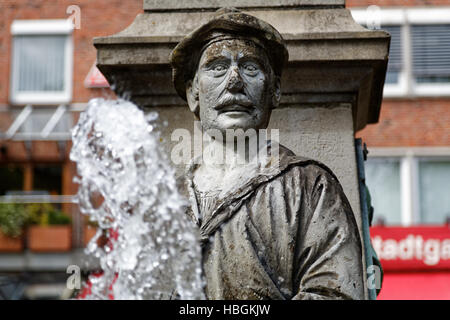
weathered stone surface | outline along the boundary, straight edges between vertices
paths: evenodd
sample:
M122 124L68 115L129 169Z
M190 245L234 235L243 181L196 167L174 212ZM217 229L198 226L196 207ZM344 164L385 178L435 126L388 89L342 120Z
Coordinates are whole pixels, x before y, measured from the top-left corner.
M359 225L341 186L330 169L310 158L298 157L289 149L283 146L274 153L259 154L258 163L253 162L255 155L235 145L239 140L229 138L229 129L266 129L272 112L280 103L280 74L284 64L279 59L287 60L286 49L277 30L256 18L234 11L227 10L220 13L210 22L201 26L182 40L171 53L170 61L174 74L173 81L179 95L188 102L190 111L199 117L204 135L213 138L204 140L202 154L191 161L185 176L190 202L188 213L199 228L202 241L202 264L207 284L205 288L206 296L210 299L362 299L365 295L363 251ZM291 130L282 130L288 126L293 129L296 143L303 128L296 127L307 120L316 131L301 133L311 144L305 146L309 149L333 155L344 145L350 156L354 154L351 106L347 104L330 103L328 109L310 108L303 110L288 108L280 109L285 111L294 110L293 117L287 111L279 123L275 122L275 129L289 135ZM226 161L212 162L205 160L210 153L222 155L226 148ZM356 168L348 164L346 173L353 177ZM327 115L333 115L332 122L327 121ZM277 144L271 136L271 147Z
M292 104L284 108L275 109L272 114L268 129L280 129L280 143L292 150L295 154L314 159L319 159L335 173L341 183L353 209L358 225L361 223L359 193L356 175L356 164L354 154L354 135L352 127L352 120L351 105L344 103L332 104L312 107L307 104ZM151 109L158 112L162 121L167 121L168 126L162 128L163 144L166 151L169 155L180 141L171 141L171 134L177 129L187 129L194 138L194 116L187 107L174 107L160 106ZM173 164L177 171L177 177L182 180L185 170L185 164ZM191 158L202 149L191 139L192 149Z
M308 6L313 6L317 7L324 6L329 7L333 6L340 7L344 7L345 3L345 0L280 0L276 1L266 0L193 0L189 1L169 0L144 0L144 10L154 11L155 10L187 10L204 9L215 10L222 7L249 8L297 8Z
M387 56L390 38L386 32L368 30L355 23L348 10L333 7L314 10L304 6L301 10L265 8L249 8L249 13L268 22L280 31L287 44L290 56L289 63L283 74L282 81L283 94L280 107L273 112L269 128L281 128L279 141L297 154L321 161L333 170L341 182L355 214L359 227L361 223L354 145L354 131L361 129L368 123L376 123L378 118L387 63ZM171 72L168 62L169 53L184 36L209 19L212 13L210 9L195 11L161 5L159 9L148 11L138 16L131 26L116 35L95 39L94 43L98 50L99 67L109 80L116 84L118 93L126 93L136 104L158 111L162 119L168 120L169 126L163 130L163 142L169 153L176 143L169 140L174 128L185 128L193 132L193 116L182 99L178 97L171 84ZM186 167L178 165L177 172L181 178Z
M369 123L377 123L387 62L389 35L383 31L373 31L363 28L354 21L349 11L345 9L293 10L277 10L247 11L251 14L270 23L279 30L286 42L290 56L288 68L282 77L284 97L280 107L285 107L287 102L321 104L338 98L340 102L352 103L355 130L359 130ZM118 34L107 37L95 38L94 43L98 50L98 66L111 83L115 83L119 87L116 91L129 94L133 101L145 107L168 104L185 105L170 84L170 69L168 65L169 54L182 37L209 19L213 12L149 12L138 15L133 24Z
M269 10L259 11L249 10L245 12L263 20L274 26L283 36L286 41L293 40L320 39L385 38L387 32L378 30L369 30L356 23L351 15L350 11L346 9L298 10L284 9L286 10ZM200 24L207 22L215 12L204 11L178 12L147 12L138 15L131 25L122 31L112 36L95 38L94 44L133 43L178 43L184 36L192 31Z

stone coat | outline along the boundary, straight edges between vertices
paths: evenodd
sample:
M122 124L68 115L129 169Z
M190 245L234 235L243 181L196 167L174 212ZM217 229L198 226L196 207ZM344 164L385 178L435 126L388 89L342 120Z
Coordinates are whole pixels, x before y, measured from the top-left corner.
M353 212L340 184L330 169L316 161L296 156L289 150L280 145L279 152L279 162L275 163L271 161L256 172L241 180L226 194L218 198L214 209L206 220L201 220L202 214L193 183L193 174L197 165L191 165L188 171L187 181L191 205L188 213L199 227L203 243L203 270L207 281L206 294L209 299L364 299L362 263L362 246Z

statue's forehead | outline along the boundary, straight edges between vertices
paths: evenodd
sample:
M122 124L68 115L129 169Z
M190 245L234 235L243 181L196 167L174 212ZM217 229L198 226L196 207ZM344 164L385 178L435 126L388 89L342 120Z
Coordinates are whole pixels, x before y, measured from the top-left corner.
M258 60L262 60L266 54L264 50L258 45L250 39L228 39L210 43L203 51L200 60L200 64L204 64L219 58L221 58L230 54L237 58L250 57Z

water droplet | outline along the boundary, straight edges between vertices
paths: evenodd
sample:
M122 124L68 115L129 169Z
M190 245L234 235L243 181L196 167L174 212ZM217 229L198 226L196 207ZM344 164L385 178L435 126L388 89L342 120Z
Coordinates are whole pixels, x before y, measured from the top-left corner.
M91 242L86 250L91 255L98 258L103 271L103 276L97 278L92 288L92 299L107 299L113 292L116 299L156 299L171 295L160 288L167 287L176 288L182 299L204 299L203 288L205 284L201 270L201 254L197 231L194 226L184 215L184 207L187 201L177 191L174 171L169 165L168 156L160 149L158 125L149 123L158 119L158 114L154 111L146 115L132 103L123 100L109 101L102 99L94 99L89 102L85 111L81 113L70 157L76 160L79 186L77 197L83 213L89 215L90 220L97 222L101 228L108 231L108 244L98 247L95 241ZM101 194L105 201L99 206L92 206L90 196L96 193Z

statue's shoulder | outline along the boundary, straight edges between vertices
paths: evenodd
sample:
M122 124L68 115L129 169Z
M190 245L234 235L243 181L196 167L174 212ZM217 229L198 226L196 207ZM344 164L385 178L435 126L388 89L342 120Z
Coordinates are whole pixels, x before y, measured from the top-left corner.
M322 176L328 180L334 180L337 182L339 182L336 176L332 170L326 165L320 161L299 155L296 155L294 152L280 144L279 146L280 158L280 164L283 169L281 171L285 174L289 173L294 174L300 170L304 174L311 176Z

